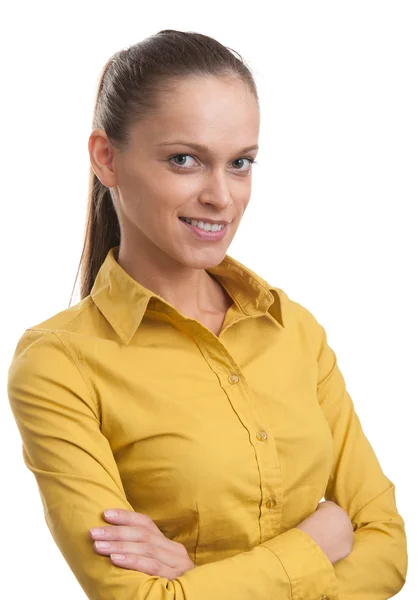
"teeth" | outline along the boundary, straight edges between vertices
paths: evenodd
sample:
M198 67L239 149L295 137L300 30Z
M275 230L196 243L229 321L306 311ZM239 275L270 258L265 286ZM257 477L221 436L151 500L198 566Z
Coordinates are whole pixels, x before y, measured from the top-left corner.
M193 225L202 229L205 231L220 231L224 226L224 224L212 224L201 221L193 220L185 217L181 217L182 220Z

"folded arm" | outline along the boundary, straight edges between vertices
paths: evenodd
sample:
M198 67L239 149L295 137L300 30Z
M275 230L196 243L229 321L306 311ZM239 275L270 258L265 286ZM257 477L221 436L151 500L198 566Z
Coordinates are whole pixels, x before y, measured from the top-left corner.
M373 449L364 433L350 396L346 389L344 378L337 365L336 355L328 344L325 330L309 312L318 359L318 399L332 432L334 452L333 467L324 499L333 501L344 509L352 521L354 530L354 544L351 554L334 565L340 600L387 600L401 590L405 582L407 570L407 546L404 522L397 510L394 485L384 474Z
M331 600L338 600L334 568L324 553L310 537L298 529L291 529L247 551L229 558L199 566L172 580L118 567L108 557L95 554L88 532L91 527L108 525L101 514L110 507L134 510L126 498L117 465L107 438L101 433L100 410L86 383L84 372L70 344L58 333L29 328L19 340L8 374L8 391L10 404L21 436L24 462L36 478L44 509L45 519L54 540L89 600L176 600L231 600L236 597L245 600L293 600L302 598L317 600L324 595Z

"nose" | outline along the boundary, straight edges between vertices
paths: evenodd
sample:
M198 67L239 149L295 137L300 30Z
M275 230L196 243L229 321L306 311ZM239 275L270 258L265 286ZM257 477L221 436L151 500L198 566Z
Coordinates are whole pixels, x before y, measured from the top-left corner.
M199 197L200 202L204 204L211 204L220 211L229 206L232 202L231 192L229 188L228 179L229 175L222 170L214 169L205 180L202 190Z

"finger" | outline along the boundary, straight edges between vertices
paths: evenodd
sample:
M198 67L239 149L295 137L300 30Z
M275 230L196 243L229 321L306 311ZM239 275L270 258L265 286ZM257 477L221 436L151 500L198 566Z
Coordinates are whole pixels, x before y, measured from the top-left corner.
M119 526L104 526L97 528L93 528L89 530L90 537L95 540L101 540L132 541L145 542L150 540L151 536L155 538L164 536L159 536L144 527L137 527L121 525Z
M157 535L147 530L141 528L121 525L122 526L111 526L99 528L105 533L94 535L90 529L90 538L97 541L116 542L134 542L145 543L179 556L185 555L185 549L183 545L166 537L161 534Z
M114 523L119 523L132 526L139 526L144 527L162 535L163 535L160 530L154 522L148 515L141 513L126 510L122 509L108 509L103 513L105 519ZM105 514L109 511L115 512L117 514Z
M166 548L159 548L148 543L124 542L104 542L109 544L109 547L101 547L97 541L93 545L96 552L102 555L110 555L114 553L123 554L135 555L139 558L147 558L154 559L169 567L174 568L180 565L180 556L175 554Z
M113 564L119 567L142 572L149 575L163 577L172 580L178 576L177 571L161 563L154 558L140 557L134 554L127 554L122 558L118 558L118 555L111 555L110 557Z

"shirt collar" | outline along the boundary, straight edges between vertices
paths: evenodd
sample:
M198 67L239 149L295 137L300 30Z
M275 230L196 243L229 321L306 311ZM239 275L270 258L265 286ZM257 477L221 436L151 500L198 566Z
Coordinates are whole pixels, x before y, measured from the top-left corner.
M149 302L153 297L155 311L159 306L163 311L174 310L172 306L160 296L133 279L119 264L117 260L119 246L114 246L109 251L96 276L90 295L94 303L123 341L128 344L138 328L147 309ZM248 316L258 316L269 312L281 327L285 327L284 318L284 309L288 298L286 294L278 288L273 287L250 269L232 257L226 254L221 264L205 269L225 287L242 313Z

